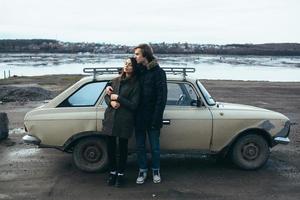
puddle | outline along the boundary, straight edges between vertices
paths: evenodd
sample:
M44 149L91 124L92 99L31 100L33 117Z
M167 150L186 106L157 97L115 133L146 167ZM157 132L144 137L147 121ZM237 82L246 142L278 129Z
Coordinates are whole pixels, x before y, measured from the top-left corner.
M10 152L7 153L7 157L10 159L16 159L18 160L20 158L26 158L31 157L39 153L41 149L37 148L32 148L28 149L21 149Z
M41 149L37 148L31 148L29 149L24 148L20 149L12 149L1 154L4 156L1 158L3 162L4 163L21 162L27 162L29 159L33 161L33 160L40 159L38 158L40 157L35 155L39 154Z
M11 196L4 194L0 194L0 199L13 199Z
M9 129L9 134L11 134L24 135L26 133L24 128L15 128L10 130Z
M15 173L11 172L1 172L0 175L0 180L3 181L7 181L14 180L19 176ZM0 195L0 200L1 198L1 193ZM7 198L2 198L5 199Z

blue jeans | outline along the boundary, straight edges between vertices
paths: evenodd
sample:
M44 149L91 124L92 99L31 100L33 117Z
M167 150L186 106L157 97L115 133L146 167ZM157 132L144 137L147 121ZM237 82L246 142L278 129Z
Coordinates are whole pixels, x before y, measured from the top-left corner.
M147 160L146 149L146 135L148 135L148 137L151 149L152 163L152 170L159 170L160 168L160 143L159 139L160 135L160 130L148 130L142 131L136 130L135 134L136 140L137 155L138 163L140 171L144 171L144 172L148 170Z

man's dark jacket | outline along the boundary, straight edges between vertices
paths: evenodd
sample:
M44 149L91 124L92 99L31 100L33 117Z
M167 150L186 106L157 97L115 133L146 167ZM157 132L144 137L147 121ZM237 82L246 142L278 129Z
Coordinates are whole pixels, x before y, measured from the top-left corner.
M150 129L160 129L162 126L163 113L164 111L167 99L167 88L166 75L164 71L158 64L156 60L154 60L149 63L147 67L145 66L140 66L140 74L141 94L136 116L136 125L135 127L137 131L141 130Z

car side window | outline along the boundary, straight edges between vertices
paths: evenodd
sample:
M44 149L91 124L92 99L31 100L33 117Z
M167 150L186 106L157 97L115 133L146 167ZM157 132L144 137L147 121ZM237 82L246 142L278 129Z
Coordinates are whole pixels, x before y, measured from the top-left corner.
M59 106L60 107L74 107L79 106L77 107L86 106L94 106L96 103L103 90L107 83L108 82L93 82L85 85L78 90L74 93Z
M168 90L167 105L186 106L190 106L197 100L197 96L192 86L186 83L168 83Z

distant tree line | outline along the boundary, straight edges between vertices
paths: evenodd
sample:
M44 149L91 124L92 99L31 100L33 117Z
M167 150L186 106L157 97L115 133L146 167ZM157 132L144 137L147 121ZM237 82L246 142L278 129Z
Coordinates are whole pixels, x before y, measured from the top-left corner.
M232 44L224 45L202 44L178 43L166 43L150 43L155 53L164 54L207 54L230 55L261 55L300 56L300 43L278 43L256 44ZM15 40L0 40L0 53L77 53L81 52L83 53L87 52L92 53L132 53L133 46L98 43L73 43L47 39L35 39L29 40L17 39Z

